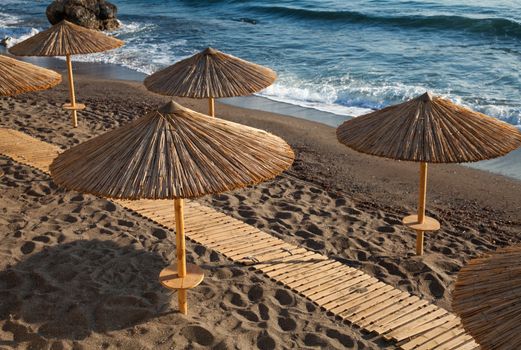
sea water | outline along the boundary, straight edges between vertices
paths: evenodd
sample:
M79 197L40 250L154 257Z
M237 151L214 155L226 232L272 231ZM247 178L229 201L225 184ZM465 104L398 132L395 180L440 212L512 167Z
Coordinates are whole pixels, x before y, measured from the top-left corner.
M521 1L495 0L439 0L429 1L397 0L114 0L122 26L112 34L126 41L125 47L105 53L73 57L78 60L116 64L147 74L190 56L208 46L272 68L279 74L276 83L258 94L272 100L332 113L326 123L336 126L345 119L412 98L428 90L521 128ZM0 37L11 36L13 44L48 27L45 10L50 1L26 0L0 0Z

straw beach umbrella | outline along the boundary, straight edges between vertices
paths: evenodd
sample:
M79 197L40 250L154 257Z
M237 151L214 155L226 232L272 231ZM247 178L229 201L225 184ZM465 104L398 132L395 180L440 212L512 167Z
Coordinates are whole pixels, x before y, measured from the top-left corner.
M232 97L249 95L258 92L271 85L276 80L276 73L269 68L240 59L212 48L208 48L192 56L176 63L147 77L144 81L145 86L149 90L163 95L194 98L200 99L209 98L209 115L215 116L214 98Z
M70 55L86 54L95 53L110 50L121 46L125 43L120 40L106 35L98 31L85 28L63 20L44 31L37 34L10 48L9 51L13 54L19 56L66 56L69 83L70 103L63 104L63 108L70 110L72 115L72 125L77 128L77 110L81 110L85 108L85 104L76 104L73 76L71 59Z
M76 146L58 156L50 166L52 177L56 183L77 191L119 199L174 199L176 230L177 264L165 269L160 276L161 283L166 287L179 290L178 298L181 312L187 314L186 290L199 284L203 278L202 270L195 265L186 265L183 208L183 199L224 192L258 183L276 177L293 163L294 155L288 144L280 138L260 130L197 113L172 101L156 111L150 113L128 124Z
M27 92L49 89L61 82L61 75L51 70L45 69L29 63L24 62L8 57L4 55L0 55L0 96L10 96Z
M483 349L521 349L521 245L500 249L493 253L472 260L460 270L453 294L453 309L461 318L464 328L473 336Z
M2 55L0 55L0 96L10 96L27 92L43 90L48 89L60 83L61 81L61 75L51 70L46 69ZM0 171L0 176L4 174Z
M436 231L441 227L438 221L425 215L427 180L427 163L452 163L473 162L501 156L521 146L521 134L515 127L496 119L457 105L448 100L426 93L420 96L403 103L391 106L344 122L337 130L337 137L340 142L359 152L399 160L420 162L420 182L418 214L408 216L403 219L403 223L417 232L417 242L416 251L418 255L423 255L423 236L425 231Z

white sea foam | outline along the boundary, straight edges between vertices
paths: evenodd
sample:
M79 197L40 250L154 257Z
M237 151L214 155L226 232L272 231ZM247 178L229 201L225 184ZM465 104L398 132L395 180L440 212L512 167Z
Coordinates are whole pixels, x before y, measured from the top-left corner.
M8 26L12 26L17 24L21 21L20 17L17 16L12 14L0 13L0 28Z
M115 64L146 74L150 74L163 67L171 64L180 59L185 58L184 56L176 56L171 53L180 47L184 47L188 42L183 39L170 41L168 48L161 44L154 44L144 38L140 33L146 31L153 30L155 24L148 24L137 22L120 22L121 26L116 30L109 33L109 34L124 40L125 45L117 49L105 52L83 55L74 55L71 60L78 62L90 62L110 64Z
M262 91L259 95L276 101L288 103L341 115L358 116L393 103L397 103L416 96L427 91L423 86L409 86L398 84L370 84L366 82L354 80L347 77L342 79L334 84L330 81L312 82L282 75L275 84Z
M307 108L311 108L339 115L356 116L367 113L372 110L365 108L361 108L353 106L345 106L334 103L334 97L335 93L334 89L325 88L321 89L324 92L315 91L311 88L304 88L295 86L285 85L282 83L276 83L259 93L258 95L275 101L292 104Z
M24 34L20 34L17 36L9 36L10 39L6 42L8 48L12 47L18 43L23 41L36 34L39 33L39 30L35 28L27 28L28 32Z

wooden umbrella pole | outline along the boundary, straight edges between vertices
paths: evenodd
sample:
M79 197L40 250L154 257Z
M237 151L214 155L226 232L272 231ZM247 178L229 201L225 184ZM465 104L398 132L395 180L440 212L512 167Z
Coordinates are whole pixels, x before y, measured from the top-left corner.
M418 214L418 223L423 224L425 219L426 196L427 184L427 162L420 162L420 186L419 191ZM417 255L423 255L424 231L420 230L416 230L417 235L416 244L416 251Z
M176 234L177 269L178 275L180 277L186 277L186 252L185 237L184 226L183 199L174 199L175 214ZM186 315L188 311L187 298L187 293L186 289L178 289L178 300L179 308L180 312Z
M215 117L215 108L214 99L215 98L211 97L209 99L209 111L208 115Z
M75 108L76 106L75 96L74 85L72 68L72 64L71 59L69 54L67 54L66 57L68 73L69 88L71 111L73 128L78 126L77 117L77 112Z

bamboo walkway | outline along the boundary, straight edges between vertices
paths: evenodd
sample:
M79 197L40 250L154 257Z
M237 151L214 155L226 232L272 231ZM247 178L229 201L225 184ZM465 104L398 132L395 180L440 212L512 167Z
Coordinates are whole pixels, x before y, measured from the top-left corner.
M387 340L396 342L397 347L405 350L456 349L462 350L479 349L479 345L463 329L459 318L445 310L417 297L388 285L363 272L311 251L285 242L236 219L193 201L186 201L185 216L186 233L188 238L220 253L233 261L253 263L253 267L343 319L369 332L379 334ZM48 174L51 160L60 152L58 147L13 130L0 128L0 154L7 156L18 162L31 166ZM116 200L120 205L171 230L175 229L173 204L172 200L150 200L126 201Z

